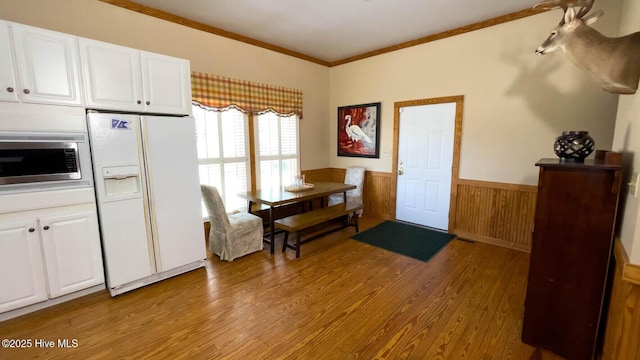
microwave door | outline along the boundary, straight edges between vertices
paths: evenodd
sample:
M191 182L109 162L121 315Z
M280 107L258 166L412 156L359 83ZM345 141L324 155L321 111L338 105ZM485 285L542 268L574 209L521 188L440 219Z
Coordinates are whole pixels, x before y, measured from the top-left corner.
M0 142L0 184L17 184L80 179L81 177L77 143L71 142L24 142Z

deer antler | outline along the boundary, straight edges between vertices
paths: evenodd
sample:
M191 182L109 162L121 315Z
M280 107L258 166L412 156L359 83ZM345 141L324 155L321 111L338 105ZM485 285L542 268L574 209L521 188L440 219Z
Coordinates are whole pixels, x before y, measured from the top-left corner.
M560 0L551 0L547 1L544 1L534 5L533 9L540 8L548 10L558 8L562 8L565 13L569 7L573 8L578 7L580 9L576 15L576 18L581 18L587 14L591 9L595 0L578 0L574 1ZM564 18L560 21L560 25L564 25Z
M562 8L565 12L568 7L567 2L564 0L553 0L549 1L545 1L538 3L532 7L535 9L540 7L541 8L547 10L558 8Z
M571 5L569 6L576 7L581 7L581 8L578 13L577 12L576 18L581 18L587 14L592 8L595 0L588 0L586 1L578 1L574 4L576 5Z

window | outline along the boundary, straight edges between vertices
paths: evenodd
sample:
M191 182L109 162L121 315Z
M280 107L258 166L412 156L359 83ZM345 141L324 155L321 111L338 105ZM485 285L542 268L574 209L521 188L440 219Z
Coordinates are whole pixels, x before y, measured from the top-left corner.
M249 147L248 124L248 115L235 108L229 108L221 111L201 105L193 104L193 113L196 123L197 144L199 164L200 183L215 186L219 190L228 212L234 209L246 209L246 201L237 197L237 193L247 191L250 187L250 166L248 152ZM207 212L203 205L203 214L206 218Z
M252 173L257 179L253 187L257 189L285 186L292 184L294 177L299 171L298 115L282 116L272 111L257 114L252 116L232 107L221 110L194 103L193 114L196 122L197 144L199 164L200 183L217 187L229 212L235 210L246 211L247 201L236 196L238 193L247 191L252 188ZM254 134L249 134L249 119L253 119ZM255 160L255 169L251 168L251 157ZM254 154L250 149L250 142L254 143ZM203 204L203 217L208 216Z
M288 116L281 116L271 111L254 116L255 141L256 157L256 172L258 179L257 188L264 188L286 186L292 184L295 176L299 171L298 146L298 117L294 115Z

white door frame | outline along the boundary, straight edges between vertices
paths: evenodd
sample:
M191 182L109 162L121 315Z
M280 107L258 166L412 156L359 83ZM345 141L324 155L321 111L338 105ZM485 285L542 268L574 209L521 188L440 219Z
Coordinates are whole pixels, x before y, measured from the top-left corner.
M405 101L394 103L394 117L393 140L392 173L392 202L391 206L392 210L393 218L396 219L397 184L398 162L399 133L400 121L400 109L404 107L418 106L445 103L456 103L453 154L451 184L451 191L449 213L448 232L454 228L456 210L455 212L457 193L457 186L459 171L461 134L462 126L462 114L464 97L460 95L446 97Z

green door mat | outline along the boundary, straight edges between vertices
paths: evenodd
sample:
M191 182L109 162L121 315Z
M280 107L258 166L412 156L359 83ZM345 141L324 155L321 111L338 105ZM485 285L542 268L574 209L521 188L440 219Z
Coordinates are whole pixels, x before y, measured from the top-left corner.
M421 260L426 262L442 248L452 239L456 237L456 235L441 232L407 224L391 221L386 221L356 235L351 238L359 241L397 253Z

